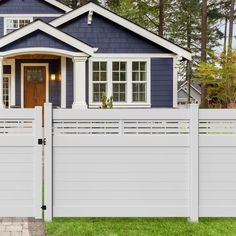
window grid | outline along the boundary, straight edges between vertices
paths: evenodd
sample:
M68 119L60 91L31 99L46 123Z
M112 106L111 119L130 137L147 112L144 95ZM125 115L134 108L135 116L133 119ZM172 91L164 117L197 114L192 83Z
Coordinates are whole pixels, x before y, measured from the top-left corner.
M7 107L8 109L9 105L9 93L10 85L10 81L8 77L3 77L3 100L5 107Z
M147 62L145 61L135 61L133 62L132 63L132 102L146 102L147 100Z
M32 20L33 19L26 18L22 19L14 18L8 18L10 19L6 19L6 23L5 28L6 34L8 34L12 32L29 24Z
M113 83L112 87L113 91L113 98L114 102L126 102L127 98L127 76L127 62L116 61L112 63L112 83Z
M93 78L92 77L93 85L93 102L101 102L102 94L107 92L107 62L99 61L94 61L93 64L93 70L92 74Z

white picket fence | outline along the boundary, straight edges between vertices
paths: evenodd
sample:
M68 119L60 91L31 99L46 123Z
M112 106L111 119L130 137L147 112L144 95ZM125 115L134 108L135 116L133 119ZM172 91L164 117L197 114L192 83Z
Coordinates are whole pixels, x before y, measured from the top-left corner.
M34 217L40 219L42 218L42 213L41 209L42 203L42 145L38 145L38 139L42 138L42 109L38 107L34 109L13 109L9 110L5 109L0 110L0 217Z
M52 109L51 104L45 104L45 136L46 140L45 153L45 204L47 208L45 212L46 221L55 217L187 217L196 222L199 217L223 217L236 216L236 110L199 110L196 104L187 109L150 109L90 110Z

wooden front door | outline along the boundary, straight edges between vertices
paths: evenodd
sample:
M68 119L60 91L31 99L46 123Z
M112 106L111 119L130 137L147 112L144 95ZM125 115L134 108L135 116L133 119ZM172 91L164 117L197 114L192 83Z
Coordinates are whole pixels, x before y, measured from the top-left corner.
M44 66L25 66L24 69L24 108L33 108L36 106L42 106L42 108L46 100L46 67Z

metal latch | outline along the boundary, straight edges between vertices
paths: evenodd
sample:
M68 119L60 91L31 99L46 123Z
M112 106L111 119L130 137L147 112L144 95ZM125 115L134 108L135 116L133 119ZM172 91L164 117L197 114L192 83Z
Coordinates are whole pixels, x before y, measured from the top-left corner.
M46 138L42 139L38 139L38 145L46 145Z

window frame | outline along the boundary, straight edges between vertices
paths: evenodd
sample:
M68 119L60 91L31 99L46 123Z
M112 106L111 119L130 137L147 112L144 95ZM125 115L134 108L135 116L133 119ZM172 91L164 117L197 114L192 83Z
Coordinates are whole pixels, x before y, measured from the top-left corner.
M100 61L108 62L107 63L107 95L108 97L112 96L113 92L113 88L112 65L113 62L126 62L126 102L113 102L114 108L136 108L134 107L141 108L150 108L151 106L151 67L150 58L144 57L131 58L129 57L125 58L125 57L118 58L118 57L114 58L110 58L91 57L89 60L89 107L92 108L97 108L101 106L101 102L93 102L93 62ZM132 86L133 83L132 78L132 62L139 62L141 61L146 62L147 64L147 69L146 92L146 102L133 102L132 95L133 97Z
M33 17L30 17L26 15L27 16L20 16L14 15L16 16L8 17L4 17L4 35L7 35L7 20L19 20L17 21L22 20L30 20L30 23L33 22Z

